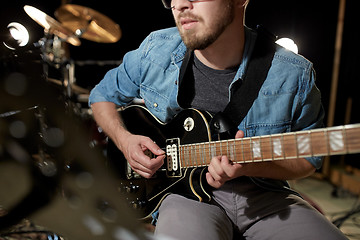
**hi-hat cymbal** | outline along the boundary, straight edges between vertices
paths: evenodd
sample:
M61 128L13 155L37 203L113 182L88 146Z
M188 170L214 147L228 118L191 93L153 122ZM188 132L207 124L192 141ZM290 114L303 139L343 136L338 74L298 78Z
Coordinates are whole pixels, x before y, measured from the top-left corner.
M81 43L78 37L74 36L74 34L69 30L64 27L61 23L34 7L25 4L24 8L25 12L36 22L43 27L44 27L45 30L51 34L54 34L61 38L65 40L69 43L75 46L79 46Z
M90 8L78 5L71 4L67 4L62 6L55 11L55 15L58 20L66 27L74 32L79 36L88 40L104 43L112 43L116 42L120 39L121 35L121 30L119 25L106 16Z

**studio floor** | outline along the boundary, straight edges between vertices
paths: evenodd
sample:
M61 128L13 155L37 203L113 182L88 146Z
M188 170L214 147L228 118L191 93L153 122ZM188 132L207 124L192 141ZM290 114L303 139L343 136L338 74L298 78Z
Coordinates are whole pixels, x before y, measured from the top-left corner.
M308 198L318 207L329 220L339 227L342 232L351 240L360 240L360 204L359 197L343 189L334 186L327 181L318 179L314 177L310 177L305 179L293 181L291 182L291 186Z

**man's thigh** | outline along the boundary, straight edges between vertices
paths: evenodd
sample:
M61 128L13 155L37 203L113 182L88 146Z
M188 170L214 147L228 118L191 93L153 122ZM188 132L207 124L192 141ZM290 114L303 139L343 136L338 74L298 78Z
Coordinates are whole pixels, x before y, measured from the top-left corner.
M231 222L223 210L216 206L188 199L179 195L172 194L165 198L159 209L159 218L157 222L155 233L161 235L174 238L175 239L184 239L189 240L193 239L222 240L231 240L233 237L233 228Z
M304 240L302 239L310 240L314 239L315 240L324 239L328 240L343 239L347 239L340 231L321 214L316 210L306 205L295 205L290 206L290 209L284 209L285 214L278 213L264 218L258 221L245 231L244 235L245 239L267 239L286 240L290 239L295 240L295 239ZM280 218L281 215L285 217Z

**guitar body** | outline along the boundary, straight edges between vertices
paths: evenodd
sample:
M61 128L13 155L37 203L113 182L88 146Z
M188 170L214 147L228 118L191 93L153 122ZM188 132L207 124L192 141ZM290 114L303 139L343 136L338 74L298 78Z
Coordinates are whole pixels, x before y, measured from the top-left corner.
M164 198L170 193L176 193L201 201L210 201L211 199L206 186L205 173L207 168L203 167L197 168L180 168L176 174L170 176L167 167L167 157L164 164L151 179L146 179L133 172L122 153L118 149L113 142L109 140L107 152L109 163L116 167L116 171L120 176L120 188L124 193L125 198L133 208L139 210L140 218L148 218L158 207ZM131 133L150 137L160 148L165 149L167 145L167 140L177 138L181 144L188 144L200 142L209 142L211 137L209 129L208 121L212 117L207 113L203 113L194 109L188 109L181 112L169 123L165 124L159 121L145 108L141 106L130 106L119 112L126 127Z
M251 163L282 160L291 160L309 157L351 154L360 152L360 124L355 124L312 130L276 134L236 139L230 137L228 140L211 141L211 135L208 122L212 119L210 114L201 112L195 109L187 109L182 111L169 123L162 123L144 107L133 105L119 112L126 127L131 133L150 137L158 146L166 151L166 157L163 165L151 179L144 179L132 170L120 150L109 140L108 145L108 155L109 163L116 169L120 176L120 190L125 192L124 196L132 207L139 210L140 218L148 218L158 207L166 196L171 193L175 193L201 201L211 201L209 187L205 179L207 168L213 156L227 155L235 163Z

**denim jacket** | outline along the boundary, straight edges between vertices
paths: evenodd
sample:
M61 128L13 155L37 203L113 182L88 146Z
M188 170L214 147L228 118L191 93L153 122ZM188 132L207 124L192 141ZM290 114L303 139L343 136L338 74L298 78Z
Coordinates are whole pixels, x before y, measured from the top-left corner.
M179 76L180 68L187 48L182 41L177 28L170 28L153 32L142 42L138 49L129 52L124 56L122 64L118 67L107 72L104 78L91 92L89 99L89 104L104 101L109 101L121 106L131 103L134 98L143 99L147 108L161 121L165 122L169 120L182 110L178 102ZM237 128L244 131L246 137L305 130L321 127L324 114L320 99L320 93L315 84L315 74L312 63L303 57L283 48L278 46L266 79L261 87L258 97L254 102L247 115ZM231 93L231 88L236 81L242 81L257 36L256 32L245 27L246 39L242 60L235 77L229 88L229 97ZM306 159L317 168L321 168L322 157L310 157Z

